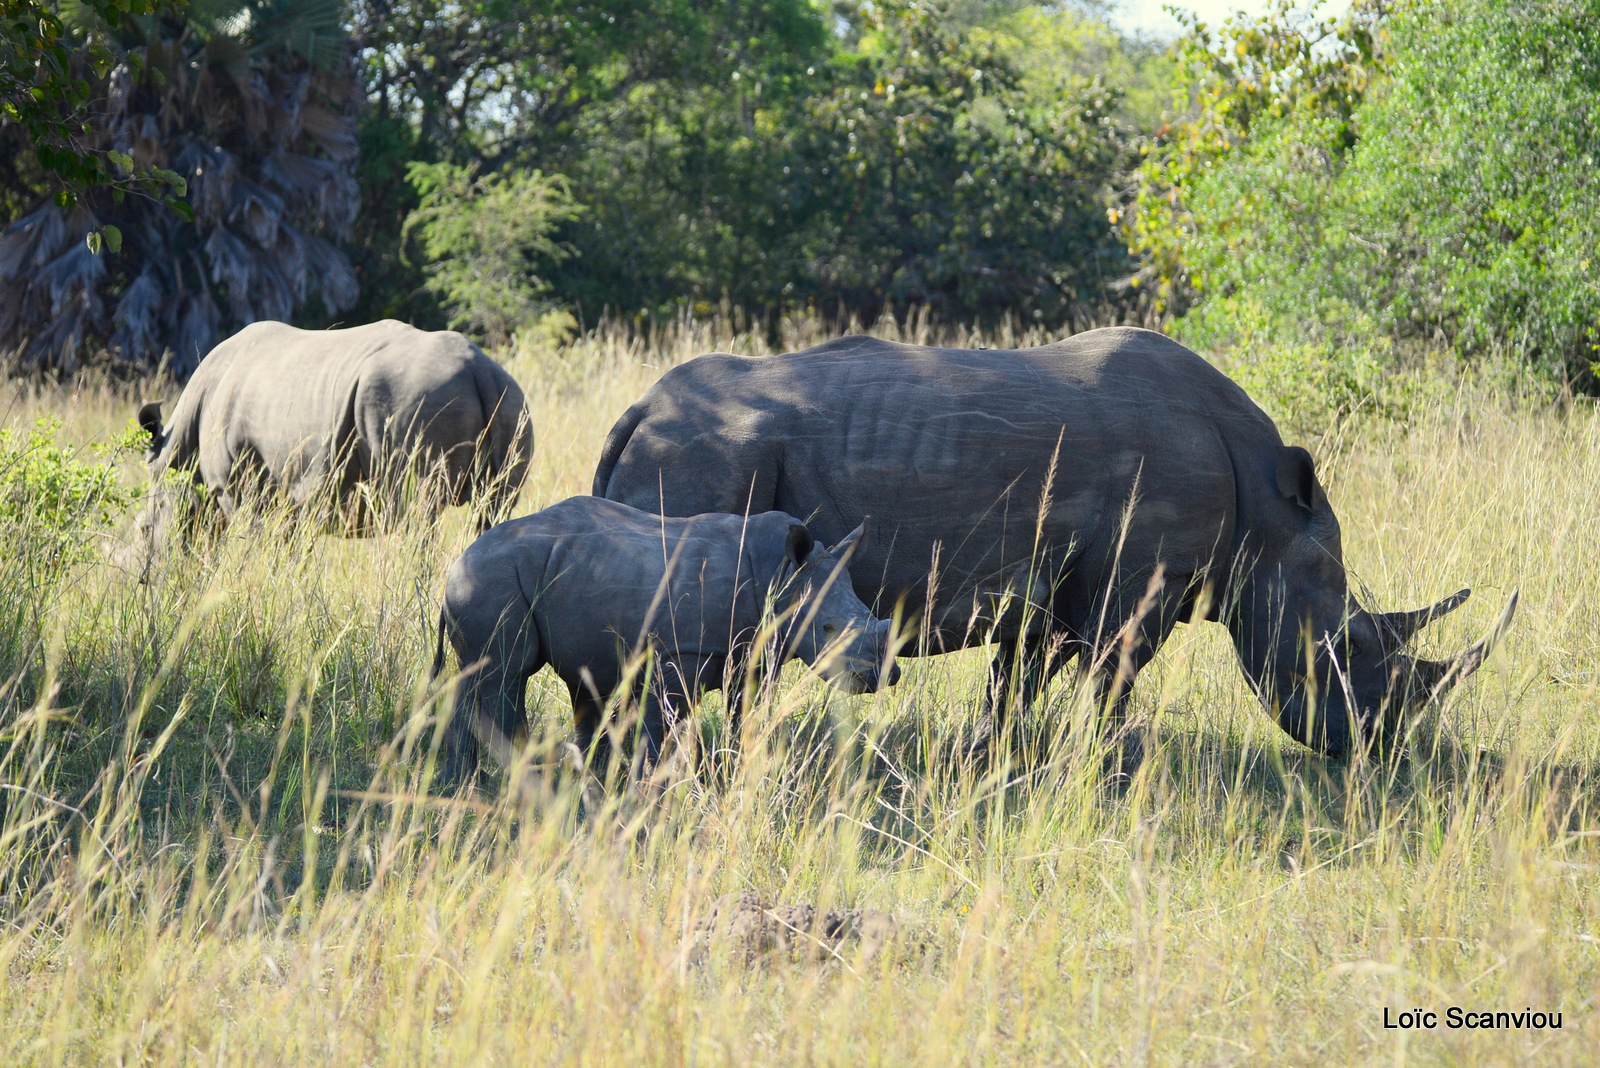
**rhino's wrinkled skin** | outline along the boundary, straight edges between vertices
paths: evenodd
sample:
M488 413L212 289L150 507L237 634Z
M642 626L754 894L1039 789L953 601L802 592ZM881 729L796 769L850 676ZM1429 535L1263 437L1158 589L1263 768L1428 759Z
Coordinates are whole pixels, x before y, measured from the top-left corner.
M433 675L442 670L446 635L463 671L445 750L444 780L456 782L476 768L479 741L511 738L525 728L524 693L527 679L547 663L567 685L571 696L579 745L586 753L595 742L606 702L626 681L631 657L648 649L656 653L642 724L648 759L655 760L671 724L704 690L740 685L769 602L776 623L768 668L797 656L844 690L871 691L899 676L888 660L888 621L877 621L855 595L844 563L861 534L857 530L829 549L816 543L804 523L778 511L745 517L722 514L666 519L594 497L577 497L494 527L474 542L448 571Z
M605 444L594 482L594 494L671 515L780 509L805 518L820 538L838 536L870 514L874 524L851 566L859 596L882 615L900 605L927 628L930 653L998 639L989 694L999 712L1016 696L1025 703L1064 661L1075 655L1111 696L1114 722L1129 684L1179 621L1192 620L1199 605L1229 628L1244 671L1271 712L1292 736L1330 753L1344 753L1360 736L1370 741L1392 734L1406 709L1476 669L1488 649L1485 641L1447 663L1415 661L1404 646L1417 627L1459 604L1464 594L1417 613L1370 614L1347 591L1339 524L1304 449L1285 446L1273 422L1237 385L1193 352L1154 331L1112 327L1028 350L949 350L851 336L797 353L767 358L709 354L670 370L619 420Z
M337 517L347 533L370 531L374 504L380 513L395 508L409 478L441 476L441 503L460 504L475 498L486 524L514 501L525 477L534 442L521 390L509 374L460 333L423 331L395 320L346 329L307 332L275 321L252 324L211 350L188 382L164 427L158 403L144 406L138 418L152 436L149 469L155 480L169 470L187 471L225 515L231 515L245 493L275 487L326 523ZM136 522L141 538L152 543L161 538L172 507L170 495L159 495Z

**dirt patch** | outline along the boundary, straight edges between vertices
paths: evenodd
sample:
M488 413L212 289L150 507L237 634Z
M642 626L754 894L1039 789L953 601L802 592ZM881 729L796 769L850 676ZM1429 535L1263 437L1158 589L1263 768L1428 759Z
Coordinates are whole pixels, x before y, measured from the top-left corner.
M755 892L743 891L722 896L712 904L710 912L695 925L692 957L701 960L715 956L752 963L771 954L793 961L822 961L835 959L852 964L869 962L887 949L903 942L907 927L893 915L873 909L821 910L806 902L772 907Z

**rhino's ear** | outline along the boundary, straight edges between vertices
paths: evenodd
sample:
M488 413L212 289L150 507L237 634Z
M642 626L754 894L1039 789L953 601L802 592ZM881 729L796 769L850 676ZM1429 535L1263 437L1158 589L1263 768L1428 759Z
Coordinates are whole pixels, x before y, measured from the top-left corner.
M1321 491L1316 479L1312 457L1305 449L1298 446L1289 446L1280 448L1277 459L1276 476L1277 486L1283 496L1293 501L1306 512L1315 512Z
M151 442L150 449L151 455L158 453L163 446L165 437L162 430L161 403L157 401L144 404L139 410L137 416L138 425L144 430L150 434Z
M808 562L815 545L815 539L806 526L800 523L791 523L788 530L785 546L785 556L789 565L797 570Z

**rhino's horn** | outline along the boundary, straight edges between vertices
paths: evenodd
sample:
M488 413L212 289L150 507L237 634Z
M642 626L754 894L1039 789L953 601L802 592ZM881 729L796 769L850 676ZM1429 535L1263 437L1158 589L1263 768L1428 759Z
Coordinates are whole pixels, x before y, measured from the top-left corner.
M1430 606L1416 610L1381 613L1377 615L1380 629L1395 648L1408 642L1422 627L1460 607L1470 597L1471 589L1464 589Z
M1416 678L1429 700L1437 699L1477 670L1488 656L1510 624L1519 600L1519 591L1514 589L1507 603L1489 632L1455 657L1442 661L1418 660L1415 665Z

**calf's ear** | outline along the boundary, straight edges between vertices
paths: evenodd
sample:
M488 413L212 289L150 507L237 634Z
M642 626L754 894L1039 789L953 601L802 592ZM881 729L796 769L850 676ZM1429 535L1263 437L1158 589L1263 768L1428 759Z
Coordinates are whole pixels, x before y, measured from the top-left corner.
M138 425L151 435L151 453L158 452L164 442L164 436L162 432L161 402L150 402L143 405L139 410L137 416Z
M1316 479L1312 457L1306 449L1296 446L1280 448L1277 459L1276 482L1281 494L1309 513L1315 511L1321 491Z
M790 565L797 570L805 565L811 556L815 543L814 537L805 525L798 523L790 523L785 545L785 556Z

